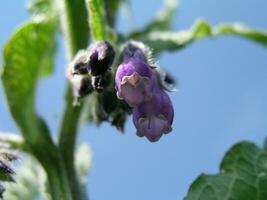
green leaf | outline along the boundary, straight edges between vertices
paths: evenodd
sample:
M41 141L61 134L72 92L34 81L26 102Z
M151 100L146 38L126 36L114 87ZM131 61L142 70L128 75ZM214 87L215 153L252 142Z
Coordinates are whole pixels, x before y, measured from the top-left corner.
M23 133L28 134L33 133L35 136L36 134L32 128L37 125L35 123L38 118L35 113L35 90L37 85L37 81L39 76L49 64L52 64L51 60L51 51L53 51L55 42L55 32L54 25L43 19L32 20L21 27L10 39L4 47L4 53L3 57L4 63L2 79L9 108L13 117L21 129Z
M191 186L189 190L188 194L185 200L266 200L267 194L267 152L265 149L261 149L254 144L249 142L241 142L230 149L226 154L221 164L220 169L220 173L216 175L202 175L197 178Z
M155 54L161 53L163 51L176 51L186 47L196 41L206 38L215 38L228 35L241 37L248 40L252 41L267 47L267 33L265 32L249 28L240 24L236 24L224 25L212 27L206 22L201 20L198 20L191 29L176 32L166 31L154 31L150 32L144 37L135 36L131 39L139 40L145 42L149 46L153 48Z
M51 24L54 23L55 32L58 26L58 23L57 14L54 7L55 7L53 1L51 0L31 0L28 4L28 9L32 16L32 20L34 20L37 18L45 18L45 19L50 21ZM42 70L41 75L45 77L47 77L53 73L54 61L54 59L56 51L56 43L54 37L52 39L53 43L51 43L51 47L50 48L47 52L47 59L44 59L43 62L44 67L42 67Z
M50 15L46 17L52 17L51 14L53 15L54 13L53 4L52 0L31 0L28 4L28 11L33 15L45 14Z
M139 37L139 38L144 37L145 37L147 33L154 31L158 31L169 30L172 28L172 20L176 12L177 8L177 0L164 0L164 5L162 9L158 12L153 21L146 25L143 29L139 30L137 30L129 34L129 39Z
M91 34L93 38L97 41L101 41L106 40L107 36L108 36L107 29L107 25L105 16L106 16L104 5L104 2L101 0L86 0L88 1L89 17L89 23L91 30Z
M52 189L51 195L55 198L63 197L68 200L70 196L66 181L65 172L61 166L62 164L60 159L58 150L53 142L46 124L36 113L35 108L35 90L37 86L38 78L47 59L47 51L49 51L53 43L54 32L54 24L38 17L39 21L33 20L23 26L13 35L5 46L3 58L4 62L2 79L8 105L11 114L22 134L26 145L34 156L38 159L49 175L49 185ZM57 177L53 175L57 173Z
M213 34L214 36L231 35L242 37L244 38L255 42L266 47L267 47L267 32L265 31L263 31L252 29L241 24L235 23L237 24L227 25L223 25L218 27L214 29Z

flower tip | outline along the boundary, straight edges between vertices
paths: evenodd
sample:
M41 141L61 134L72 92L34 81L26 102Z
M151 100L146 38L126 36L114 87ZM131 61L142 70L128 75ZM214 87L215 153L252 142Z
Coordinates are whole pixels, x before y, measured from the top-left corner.
M146 137L151 143L155 143L155 142L159 141L160 137L161 139L161 134L159 137L154 135L150 136L146 136Z

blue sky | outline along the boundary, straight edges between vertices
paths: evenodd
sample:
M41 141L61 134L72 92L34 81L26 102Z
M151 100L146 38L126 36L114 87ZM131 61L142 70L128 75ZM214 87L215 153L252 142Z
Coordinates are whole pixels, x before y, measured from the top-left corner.
M89 192L92 200L102 200L106 199L119 200L160 200L164 199L173 200L179 200L184 197L191 182L201 173L216 173L221 159L226 151L235 143L242 140L251 140L261 145L267 133L267 49L239 38L229 37L201 41L180 52L172 53L164 53L158 60L161 67L171 73L179 82L179 92L170 94L175 108L175 118L172 133L164 137L157 143L150 144L147 140L136 137L133 125L129 117L124 136L108 124L104 124L98 128L93 125L83 124L80 130L80 142L86 142L90 144L93 152L93 164L89 179ZM241 22L252 27L267 30L267 14L266 10L267 2L263 0L232 0L217 1L211 0L200 1L193 0L183 0L174 21L175 29L189 28L197 17L204 18L213 25L225 22ZM39 86L37 106L38 112L47 120L52 131L57 132L64 101L63 100L65 82L64 73L66 63L62 41L60 41L57 56L55 73L53 77L41 81ZM24 7L26 1L9 0L1 2L0 13L0 46L2 46L16 27L27 19L27 13ZM153 18L154 14L162 5L162 1L148 0L144 1L132 0L132 7L135 27L141 27ZM2 91L0 89L0 131L18 131L8 114ZM128 24L120 17L118 26L119 30L125 32Z

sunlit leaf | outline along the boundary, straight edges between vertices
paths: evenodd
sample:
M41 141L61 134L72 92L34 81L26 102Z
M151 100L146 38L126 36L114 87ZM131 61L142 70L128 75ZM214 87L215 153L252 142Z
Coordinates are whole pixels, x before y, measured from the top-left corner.
M55 10L55 8L53 0L30 0L28 4L28 11L30 12L32 20L35 20L35 18L44 18L55 24L54 26L55 32L58 26L56 24L58 23L57 16L58 16ZM47 59L43 62L47 62L43 64L41 75L45 76L46 77L52 74L53 73L54 65L54 60L56 49L56 45L54 37L50 39L55 42L51 43L51 47L50 48L48 52L47 50Z
M223 25L218 27L214 29L213 34L215 36L230 35L242 37L249 40L256 42L259 44L264 46L267 47L267 32L258 30L252 29L241 24L235 23L237 24L229 25Z
M28 10L31 14L35 15L44 14L49 14L50 16L48 17L51 17L51 14L53 14L54 11L53 6L53 0L31 0L30 2L29 0L28 7L27 5L28 9Z
M37 135L36 130L40 131L40 129L43 124L39 119L35 113L35 90L37 85L37 81L39 76L47 66L47 65L52 63L51 58L51 51L53 51L55 42L55 33L54 24L41 18L38 18L27 23L17 30L11 37L4 47L3 60L4 61L2 79L7 101L11 114L20 128L22 133L26 135L31 135L31 139L34 140L38 134Z
M243 142L238 144L231 148L222 161L220 169L220 173L216 175L202 175L197 178L191 186L189 190L188 194L185 200L266 200L267 194L267 154L266 149L261 149L252 143L247 142Z
M207 22L203 21L197 21L192 28L188 30L184 30L176 32L166 31L154 31L150 32L144 37L134 37L131 39L141 40L154 49L155 55L163 51L176 51L185 47L191 44L196 41L207 38L215 38L223 36L237 36L257 43L267 47L267 34L266 32L253 29L247 27L240 24L221 25L219 26L211 27Z

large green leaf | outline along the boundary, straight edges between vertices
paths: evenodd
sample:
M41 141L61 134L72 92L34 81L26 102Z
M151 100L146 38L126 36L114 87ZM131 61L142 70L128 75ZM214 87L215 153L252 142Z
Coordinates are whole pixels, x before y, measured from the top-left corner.
M191 186L189 190L188 194L185 200L267 200L267 153L266 149L261 149L252 143L247 142L243 142L238 144L231 148L224 158L221 164L220 171L219 175L202 175L197 178Z
M154 49L155 55L163 51L175 51L181 49L198 40L206 38L214 38L229 35L241 37L250 40L267 47L267 33L259 30L252 29L240 24L236 24L224 25L212 27L206 22L200 20L195 23L191 29L176 32L166 31L153 31L149 32L146 36L133 35L132 39L141 40Z
M54 51L55 39L55 32L54 25L48 21L41 19L37 20L33 20L27 23L20 28L18 30L10 39L7 43L4 48L3 58L4 62L2 78L8 104L12 115L24 134L28 134L32 133L36 135L38 133L33 133L34 130L30 130L36 125L36 117L34 105L35 105L35 90L37 85L37 81L39 76L47 66L52 64L51 52Z
M55 8L53 0L31 0L28 4L28 10L32 16L32 18L44 18L55 24L54 26L55 30L58 26L57 23L58 23L57 16L58 16L55 10ZM54 42L55 43L51 43L51 47L49 51L47 51L47 58L48 59L44 60L44 67L42 67L42 70L41 75L46 76L48 76L52 74L53 73L54 65L54 60L56 49L56 43ZM55 41L54 37L53 36L52 41Z

